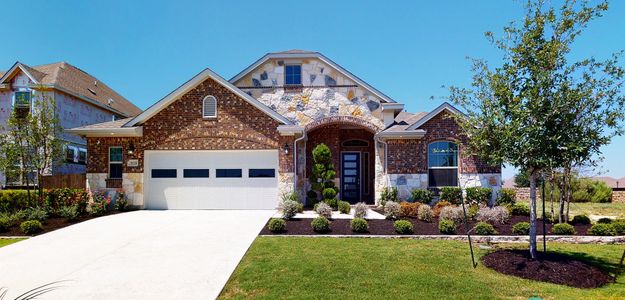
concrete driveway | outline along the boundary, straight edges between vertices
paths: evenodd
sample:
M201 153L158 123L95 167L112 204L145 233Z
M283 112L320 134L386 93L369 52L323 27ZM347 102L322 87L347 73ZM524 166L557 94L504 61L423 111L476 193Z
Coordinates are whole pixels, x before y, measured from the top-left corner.
M267 220L275 211L221 211L139 211L98 218L0 248L0 285L10 289L6 299L12 299L21 293L36 287L56 281L68 280L61 283L62 287L37 299L211 299L216 298L239 262Z

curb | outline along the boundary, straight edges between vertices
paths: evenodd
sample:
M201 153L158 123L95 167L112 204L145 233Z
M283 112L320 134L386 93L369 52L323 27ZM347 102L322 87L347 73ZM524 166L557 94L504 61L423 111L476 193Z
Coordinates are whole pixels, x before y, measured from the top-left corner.
M33 237L31 236L0 236L0 239L27 239Z
M261 237L296 237L319 238L370 238L393 239L405 239L428 240L448 240L465 241L468 239L466 235L258 235ZM546 236L546 240L550 242L558 242L578 244L625 244L625 236L552 236ZM525 243L529 242L529 236L485 236L471 235L472 241L479 243ZM542 241L542 237L537 237L537 241Z

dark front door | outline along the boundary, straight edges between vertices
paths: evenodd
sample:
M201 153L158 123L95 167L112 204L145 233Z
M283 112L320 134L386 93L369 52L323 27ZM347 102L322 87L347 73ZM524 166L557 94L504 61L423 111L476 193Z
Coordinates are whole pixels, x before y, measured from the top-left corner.
M361 171L360 164L360 152L343 152L341 162L341 192L343 201L347 201L351 203L355 203L361 201L360 175Z

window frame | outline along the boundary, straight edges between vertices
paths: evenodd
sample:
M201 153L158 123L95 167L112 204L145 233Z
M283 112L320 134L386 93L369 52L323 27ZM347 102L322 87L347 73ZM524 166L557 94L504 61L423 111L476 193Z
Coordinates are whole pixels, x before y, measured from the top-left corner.
M87 149L83 148L78 148L78 163L81 164L86 164L87 160ZM81 160L81 153L84 153L84 160Z
M216 97L212 95L208 95L203 98L202 103L202 117L205 119L216 119L218 115L218 102ZM207 101L210 101L208 100L213 100L214 106L214 115L205 115L206 111Z
M123 178L123 158L124 160L123 147L121 146L109 146L108 151L108 172L107 177L110 179L119 179ZM117 164L121 165L121 167L122 173L120 177L111 177L111 165L113 164ZM112 161L111 158L111 149L120 149L121 151L121 160L119 161Z
M301 86L302 84L302 75L303 77L302 70L302 64L296 63L288 63L290 64L285 64L284 69L284 85L287 86ZM288 83L287 80L288 77L287 70L288 67L299 67L299 83ZM293 77L293 75L290 76Z
M77 161L78 148L74 146L68 145L67 144L65 151L65 162L70 163L76 163ZM70 159L69 155L70 150L72 152L71 159Z
M435 188L447 187L452 186L450 187L455 187L459 186L460 156L460 144L454 141L444 140L437 140L431 142L427 144L426 153L427 159L428 181L428 187ZM455 166L430 166L431 157L430 148L433 144L444 142L446 143L456 145L455 160ZM455 175L456 173L456 185L432 185L430 177L430 170L456 170Z

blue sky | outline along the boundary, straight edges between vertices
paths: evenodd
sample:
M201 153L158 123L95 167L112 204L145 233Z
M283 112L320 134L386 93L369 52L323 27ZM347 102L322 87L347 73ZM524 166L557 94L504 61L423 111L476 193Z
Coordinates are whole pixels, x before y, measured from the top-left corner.
M94 75L142 108L146 108L206 67L228 79L268 52L296 49L319 51L399 102L405 103L408 112L427 111L439 105L446 93L443 85L468 86L471 74L466 56L485 58L496 63L499 55L482 35L487 30L498 32L508 22L522 17L522 1L491 0L487 1L211 1L63 1L34 1L23 0L3 2L4 16L5 38L0 48L0 69L6 70L17 60L30 65L66 61ZM612 1L610 9L603 18L594 21L576 43L573 56L606 58L610 53L625 49L625 1ZM602 168L612 177L625 177L625 137L619 137L603 150L605 158ZM504 179L515 173L508 167L504 172Z

